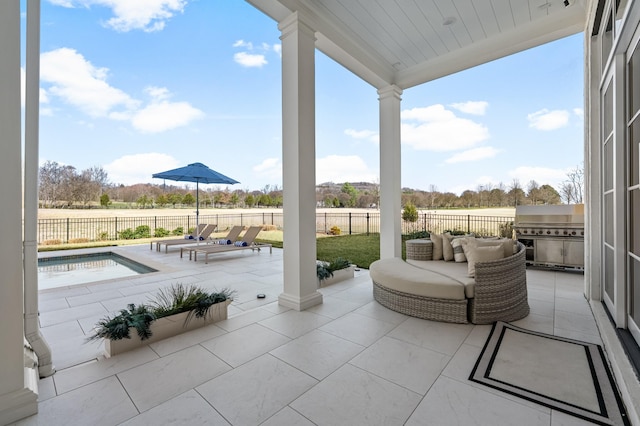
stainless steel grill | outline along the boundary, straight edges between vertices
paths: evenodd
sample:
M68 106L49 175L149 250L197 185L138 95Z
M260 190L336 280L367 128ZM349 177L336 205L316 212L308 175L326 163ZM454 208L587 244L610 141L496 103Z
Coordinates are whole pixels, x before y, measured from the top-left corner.
M525 245L527 251L526 255L527 263L546 266L572 268L584 268L584 204L575 205L529 206L517 206L514 227L518 241Z

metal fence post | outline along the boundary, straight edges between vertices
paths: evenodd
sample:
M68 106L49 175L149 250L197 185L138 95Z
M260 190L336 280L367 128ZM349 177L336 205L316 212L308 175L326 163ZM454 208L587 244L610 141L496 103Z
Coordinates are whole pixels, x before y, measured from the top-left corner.
M366 234L369 235L370 233L370 227L369 229L370 223L370 219L369 212L367 212L366 215Z
M114 239L117 240L118 234L118 219L116 215L115 220L115 234Z
M470 233L470 215L467 215L467 233Z

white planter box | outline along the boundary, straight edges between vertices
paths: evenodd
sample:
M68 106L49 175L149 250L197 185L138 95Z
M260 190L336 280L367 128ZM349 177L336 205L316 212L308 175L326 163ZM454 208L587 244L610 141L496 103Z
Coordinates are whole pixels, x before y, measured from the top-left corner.
M318 279L318 287L324 287L347 279L354 278L354 272L357 265L350 265L349 267L335 271L333 272L333 276L321 281Z
M130 328L130 339L123 339L117 340L105 339L105 356L108 357L147 345L158 341L167 338L223 320L227 319L227 308L231 301L231 299L211 306L209 313L205 318L199 318L193 317L188 324L184 324L189 312L172 315L155 320L150 327L152 334L150 338L143 340L140 339L135 328Z

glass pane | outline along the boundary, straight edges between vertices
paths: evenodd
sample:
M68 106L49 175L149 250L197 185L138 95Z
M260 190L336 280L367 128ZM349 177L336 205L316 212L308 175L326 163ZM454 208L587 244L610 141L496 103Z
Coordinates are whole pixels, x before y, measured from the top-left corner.
M602 64L603 70L607 63L607 61L613 45L613 17L610 10L608 16L605 22L605 31L602 32Z
M629 114L629 118L634 117L640 109L640 45L637 45L629 61L629 73L628 71L629 79L629 97L630 95L629 103L630 109Z
M613 303L615 303L614 292L614 252L612 248L606 246L604 247L605 261L604 268L605 288L605 292Z
M604 213L605 229L605 233L604 238L606 243L612 246L614 242L613 219L613 193L609 193L604 195L604 203L605 209Z
M604 169L603 173L604 181L604 190L609 191L613 189L614 175L614 165L613 138L609 138L604 147Z
M629 180L628 186L638 185L640 182L639 178L640 156L640 116L637 116L632 125L631 124L629 139ZM640 67L638 72L640 73Z
M628 218L629 226L629 250L636 255L640 256L640 189L637 189L630 191L629 208L629 214Z
M603 107L603 140L606 140L613 130L613 98L612 87L613 85L611 81L608 85L604 94Z
M630 269L629 274L629 280L631 295L630 294L631 301L631 305L630 312L631 316L636 324L640 326L640 261L637 260L629 256Z

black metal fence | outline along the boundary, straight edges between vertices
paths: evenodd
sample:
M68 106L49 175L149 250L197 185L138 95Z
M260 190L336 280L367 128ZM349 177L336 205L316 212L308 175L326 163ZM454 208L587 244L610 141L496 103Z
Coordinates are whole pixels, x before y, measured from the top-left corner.
M196 215L191 215L175 216L87 218L38 219L38 244L46 244L93 241L103 241L123 239L123 235L142 226L147 227L151 236L158 235L160 228L176 235L181 227L184 233L196 227ZM416 222L402 222L402 230L403 234L421 231L434 232L454 231L467 233L472 232L481 236L500 235L511 236L513 217L464 215L429 213L420 213ZM380 232L380 213L376 212L316 213L316 229L317 233L336 234L367 234ZM271 225L283 230L283 212L267 212L260 213L216 214L199 216L199 223L217 224L218 231L224 231L235 225Z

